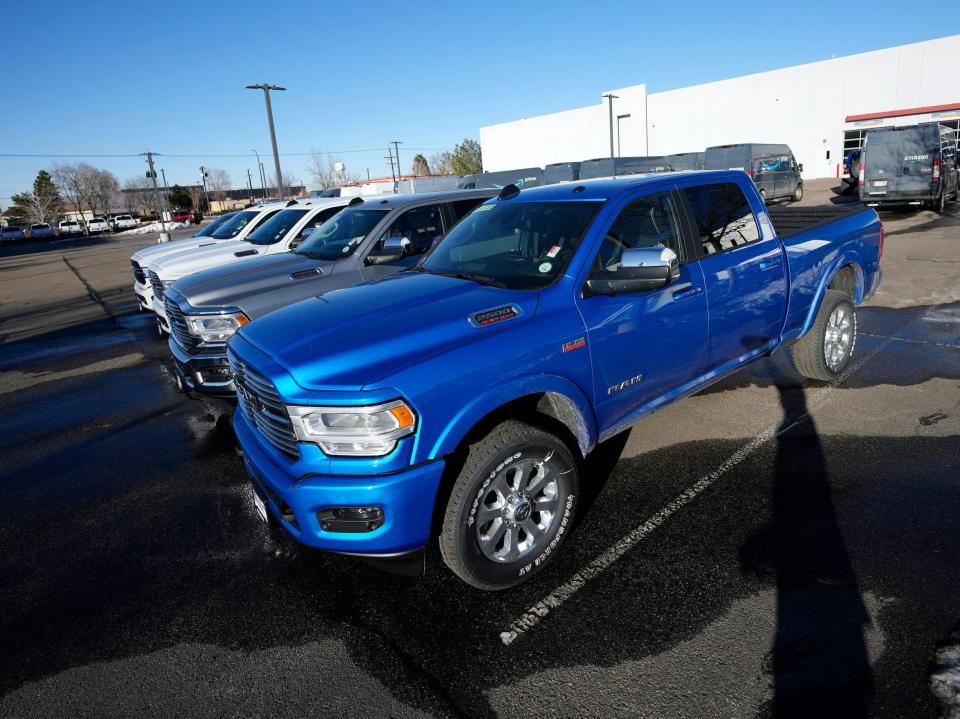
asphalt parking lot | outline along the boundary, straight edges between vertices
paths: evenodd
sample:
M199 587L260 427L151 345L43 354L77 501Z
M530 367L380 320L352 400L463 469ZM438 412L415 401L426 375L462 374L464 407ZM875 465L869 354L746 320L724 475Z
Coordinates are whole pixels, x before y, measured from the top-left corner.
M586 468L589 487L580 522L551 567L527 584L496 595L471 589L446 570L432 546L424 577L402 578L355 560L307 550L269 529L259 519L220 404L189 400L177 392L165 341L158 339L151 315L137 313L128 256L150 239L107 237L0 249L0 547L0 716L103 715L559 716L704 717L825 716L938 717L942 709L930 684L936 654L960 628L960 546L960 203L943 216L922 210L883 214L887 234L882 287L860 313L860 335L850 372L834 386L803 381L780 354L648 419L602 446ZM839 200L826 182L808 183L806 204Z

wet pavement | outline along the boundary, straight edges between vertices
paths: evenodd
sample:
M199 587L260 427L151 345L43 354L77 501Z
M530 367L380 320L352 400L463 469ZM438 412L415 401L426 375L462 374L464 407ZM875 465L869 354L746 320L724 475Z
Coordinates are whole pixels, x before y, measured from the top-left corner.
M943 218L924 211L886 214L885 285L860 314L860 335L851 372L837 385L806 384L778 354L644 421L604 445L588 462L580 523L550 567L528 584L500 594L474 591L445 570L433 545L422 578L396 577L360 562L302 548L258 520L222 405L187 400L176 391L167 350L148 315L137 313L127 258L145 239L107 239L0 251L0 428L0 716L98 715L569 716L691 717L843 716L937 717L949 667L960 620L958 524L960 491L960 219L956 209ZM828 189L808 188L806 203L831 199Z

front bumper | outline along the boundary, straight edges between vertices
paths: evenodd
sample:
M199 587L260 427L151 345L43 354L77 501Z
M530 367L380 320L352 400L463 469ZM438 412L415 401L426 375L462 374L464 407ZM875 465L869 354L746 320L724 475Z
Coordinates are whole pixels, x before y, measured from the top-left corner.
M139 304L142 310L154 312L153 303L153 292L152 287L148 284L141 284L135 281L133 287L135 293Z
M224 398L235 398L236 389L229 375L229 366L225 352L191 355L184 351L171 335L168 339L168 345L175 362L176 373L184 390L190 392L197 392L208 396ZM224 369L227 373L227 380L222 379Z
M234 415L234 430L244 454L244 464L255 491L284 529L304 545L334 552L379 557L395 556L422 548L429 539L436 495L444 468L444 461L438 460L387 474L334 475L309 473L298 476L263 448L240 408ZM383 525L371 531L354 533L326 531L321 528L317 513L322 510L337 507L373 507L381 507L384 517Z

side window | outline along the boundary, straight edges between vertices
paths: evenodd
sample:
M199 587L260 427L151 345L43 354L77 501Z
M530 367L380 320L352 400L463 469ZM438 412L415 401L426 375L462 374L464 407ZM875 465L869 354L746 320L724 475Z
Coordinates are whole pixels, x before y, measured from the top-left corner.
M390 225L385 234L378 244L376 251L382 250L385 239L393 238L407 238L410 242L408 253L404 258L393 263L395 265L413 265L420 256L431 248L435 240L442 236L444 232L442 221L442 205L434 204L411 209L403 213Z
M662 246L672 249L683 262L685 260L677 208L673 199L668 191L645 196L633 201L623 209L610 228L599 250L593 270L595 272L609 271L616 269L625 250L634 248Z
M457 222L472 211L475 207L484 202L486 198L480 197L472 198L458 200L450 203L450 207L453 215L454 222Z
M690 206L697 228L704 255L710 255L740 247L761 240L761 235L755 218L742 190L735 183L721 183L683 188L683 192Z
M252 231L261 226L268 220L278 213L280 210L274 210L265 215L257 222L251 226L250 230ZM245 228L245 225L250 223L246 223L234 234L239 234L240 231Z
M297 247L310 235L325 222L340 211L343 208L335 207L323 210L319 212L312 218L308 221L300 231L298 236L291 244L291 249Z

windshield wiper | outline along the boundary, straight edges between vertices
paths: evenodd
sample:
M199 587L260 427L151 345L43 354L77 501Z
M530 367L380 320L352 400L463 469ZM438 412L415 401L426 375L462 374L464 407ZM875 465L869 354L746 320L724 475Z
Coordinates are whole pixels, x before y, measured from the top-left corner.
M444 271L437 271L422 267L418 267L417 271L429 272L437 275L462 279L475 282L482 285L506 289L509 287L506 284L492 276L488 275L466 272Z

